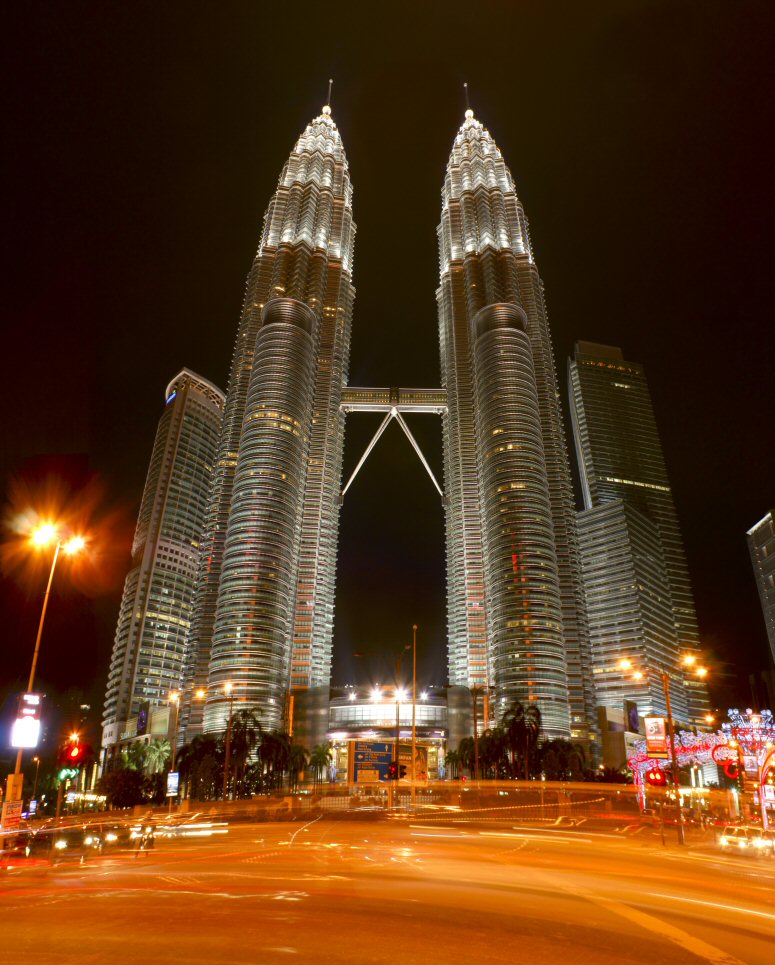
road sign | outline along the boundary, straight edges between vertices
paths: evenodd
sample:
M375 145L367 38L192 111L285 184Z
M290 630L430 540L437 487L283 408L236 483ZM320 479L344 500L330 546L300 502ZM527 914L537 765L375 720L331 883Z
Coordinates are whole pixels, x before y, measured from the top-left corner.
M20 799L16 801L6 801L3 806L2 813L2 827L3 831L13 831L19 828L21 822L23 803Z
M349 752L349 780L353 783L377 783L389 780L389 767L394 755L394 743L387 742L350 741Z

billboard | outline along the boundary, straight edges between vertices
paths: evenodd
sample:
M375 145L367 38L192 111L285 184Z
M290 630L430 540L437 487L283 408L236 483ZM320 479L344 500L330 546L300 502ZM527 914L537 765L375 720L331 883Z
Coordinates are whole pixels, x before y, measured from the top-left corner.
M415 745L415 770L414 772L415 780L425 782L428 780L428 752L427 747L419 745ZM412 743L400 744L399 753L399 774L403 773L407 779L411 779L412 775Z
M668 745L666 719L662 717L645 717L644 722L647 751L647 756L651 759L657 760L662 759L668 759L670 755Z
M167 782L166 797L176 797L179 790L179 772L169 772L167 775Z
M41 725L40 717L43 695L39 694L26 693L21 695L17 717L12 726L11 737L11 746L15 748L36 748L39 741Z

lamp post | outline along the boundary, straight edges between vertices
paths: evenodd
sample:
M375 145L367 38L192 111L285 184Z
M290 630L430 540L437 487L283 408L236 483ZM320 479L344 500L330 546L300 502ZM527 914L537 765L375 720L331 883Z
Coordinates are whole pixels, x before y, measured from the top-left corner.
M226 802L228 790L228 781L230 758L230 751L234 696L233 691L233 686L231 682L227 682L224 686L224 691L229 699L229 715L226 735L223 783L223 798Z
M32 692L40 649L42 634L54 576L60 552L71 556L76 555L84 549L86 542L82 536L74 536L64 539L58 528L53 524L47 523L34 530L31 536L32 544L39 548L45 548L54 543L55 547L44 597L34 649L27 689L27 693ZM23 749L19 748L16 759L14 774L14 785L16 785L21 769Z
M38 779L40 760L40 756L34 756L32 759L36 766L33 790L32 795L32 800L35 800Z
M675 746L675 733L671 702L671 683L669 671L661 669L658 674L664 691L670 753L671 770L677 809L677 836L679 845L685 845L685 833L680 791L679 766ZM705 678L708 672L706 668L702 666L695 667L697 660L696 655L690 654L683 657L680 665L690 670L701 679ZM627 659L621 659L618 664L618 670L632 670L632 662ZM641 682L645 679L644 673L638 670L634 670L632 676L636 681Z
M171 761L169 771L170 774L175 771L176 751L179 723L179 717L180 693L173 690L169 695L168 701L175 707L175 723L173 731L171 746ZM169 795L169 812L171 813L173 801L173 795Z
M417 625L413 625L413 660L412 705L412 739L411 752L412 756L411 767L411 802L413 812L416 808L416 675L417 663L416 659L417 655Z

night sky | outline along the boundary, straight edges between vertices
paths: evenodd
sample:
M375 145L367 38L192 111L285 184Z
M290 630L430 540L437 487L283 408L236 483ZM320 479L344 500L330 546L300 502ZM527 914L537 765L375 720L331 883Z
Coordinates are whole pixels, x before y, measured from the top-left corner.
M719 707L748 700L747 673L768 663L766 638L744 535L774 504L772 277L772 39L775 16L771 2L422 2L409 4L283 4L243 3L40 3L4 16L3 121L5 146L2 478L10 512L58 475L64 505L92 521L99 558L58 572L43 642L39 685L63 705L67 689L80 688L98 720L129 545L166 384L184 364L225 388L246 278L259 238L263 214L294 141L325 100L328 77L334 77L333 116L343 135L354 186L356 296L350 385L439 385L436 230L446 160L464 109L462 83L468 80L476 116L492 131L516 179L546 291L561 385L576 338L615 344L646 367L686 545L704 644L714 658L714 698ZM421 682L445 682L444 522L439 498L396 424L392 425L346 498L342 516L335 639L334 682L389 679L392 659L417 623ZM46 575L6 551L3 576L0 693L4 717L26 681ZM349 474L381 417L350 416L344 474ZM438 417L416 415L409 423L441 477L441 435Z

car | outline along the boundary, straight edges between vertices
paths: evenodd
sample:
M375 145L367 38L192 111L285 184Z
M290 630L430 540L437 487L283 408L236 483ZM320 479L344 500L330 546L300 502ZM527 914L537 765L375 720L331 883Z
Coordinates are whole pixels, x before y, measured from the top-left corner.
M741 825L724 825L718 840L718 844L721 849L730 852L743 853L755 856L775 855L775 834L771 831L764 831L761 827Z

